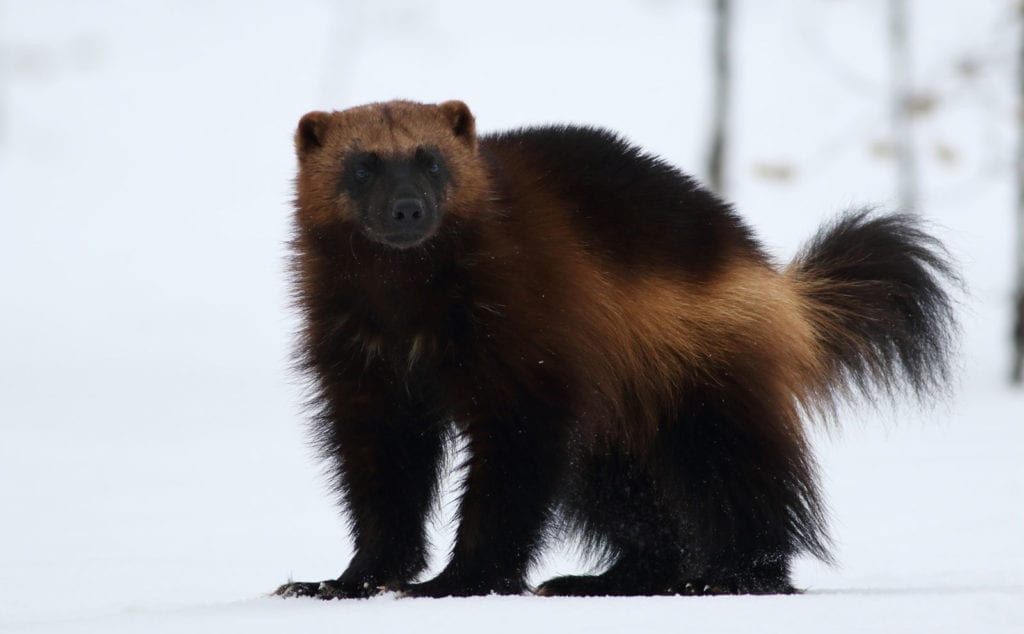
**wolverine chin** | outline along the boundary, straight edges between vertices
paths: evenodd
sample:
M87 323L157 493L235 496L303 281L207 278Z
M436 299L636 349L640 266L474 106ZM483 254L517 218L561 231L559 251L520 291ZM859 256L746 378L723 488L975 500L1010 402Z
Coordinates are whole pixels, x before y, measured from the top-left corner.
M413 249L426 243L433 237L435 232L432 231L428 234L407 234L403 233L395 234L377 234L369 232L366 235L375 242L384 246L401 250Z
M437 233L440 223L431 223L430 226L403 228L396 230L392 228L381 228L370 225L364 225L361 232L371 241L388 248L403 250L413 249L429 242Z

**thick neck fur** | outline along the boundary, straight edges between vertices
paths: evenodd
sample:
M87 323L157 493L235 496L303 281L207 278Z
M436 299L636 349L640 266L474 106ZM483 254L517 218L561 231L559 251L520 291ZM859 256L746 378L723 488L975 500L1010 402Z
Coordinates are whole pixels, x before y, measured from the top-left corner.
M296 251L295 268L302 282L297 300L308 316L307 331L310 359L315 364L320 349L326 358L335 358L338 347L351 347L351 364L366 367L382 361L397 374L437 362L438 353L451 349L453 342L465 334L475 294L473 280L468 273L476 259L478 238L474 230L453 217L450 223L427 243L414 249L402 250L379 245L343 223L313 232L300 229L295 240Z

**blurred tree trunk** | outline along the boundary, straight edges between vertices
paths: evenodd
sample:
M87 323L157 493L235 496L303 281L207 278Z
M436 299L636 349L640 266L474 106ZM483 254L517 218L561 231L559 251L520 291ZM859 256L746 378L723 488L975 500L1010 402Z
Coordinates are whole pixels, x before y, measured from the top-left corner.
M1014 321L1013 342L1014 348L1012 382L1018 385L1024 384L1024 6L1021 6L1018 18L1019 40L1018 44L1017 81L1018 98L1016 123L1018 130L1016 170L1017 203L1016 216L1016 279L1014 293Z
M14 54L4 46L5 42L0 38L0 146L2 146L6 140L7 110L7 104L8 68L12 63L8 58ZM0 2L0 20L5 15L4 11L6 8L1 0Z
M1019 385L1024 384L1024 290L1018 288L1015 295L1016 296L1014 336L1014 360L1013 365L1012 380L1014 384ZM1023 242L1019 238L1018 243ZM1019 255L1017 259L1021 259Z
M914 149L912 121L913 111L913 97L910 54L908 42L907 27L908 23L907 0L889 0L889 41L890 45L892 116L894 146L897 165L897 177L899 196L899 204L903 211L917 211L918 203L916 158Z
M720 194L725 192L725 178L724 169L727 138L728 117L731 105L731 75L730 42L732 23L732 0L715 0L713 55L714 65L714 87L712 109L712 135L707 168L709 183L712 189Z

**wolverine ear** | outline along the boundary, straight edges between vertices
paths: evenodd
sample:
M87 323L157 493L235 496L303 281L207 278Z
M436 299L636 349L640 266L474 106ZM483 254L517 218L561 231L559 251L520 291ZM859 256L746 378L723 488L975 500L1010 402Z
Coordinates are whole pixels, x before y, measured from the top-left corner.
M322 146L326 139L327 125L330 117L329 113L317 111L305 114L300 121L295 136L295 144L297 153L300 159L310 152Z
M476 138L475 131L475 120L467 105L463 101L451 100L440 104L439 107L449 123L451 129L455 136L465 141L471 145L475 145Z

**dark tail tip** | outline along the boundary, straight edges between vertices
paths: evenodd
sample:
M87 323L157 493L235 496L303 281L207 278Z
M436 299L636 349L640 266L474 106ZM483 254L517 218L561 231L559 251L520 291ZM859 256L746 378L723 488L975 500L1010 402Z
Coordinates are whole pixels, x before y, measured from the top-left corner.
M910 213L877 214L867 209L848 212L824 228L802 249L788 272L796 277L812 308L820 345L824 348L829 377L826 391L848 395L850 391L868 392L878 388L891 396L908 388L921 399L943 392L951 379L951 362L959 333L951 289L964 287L949 254L942 244L925 230L922 218Z

